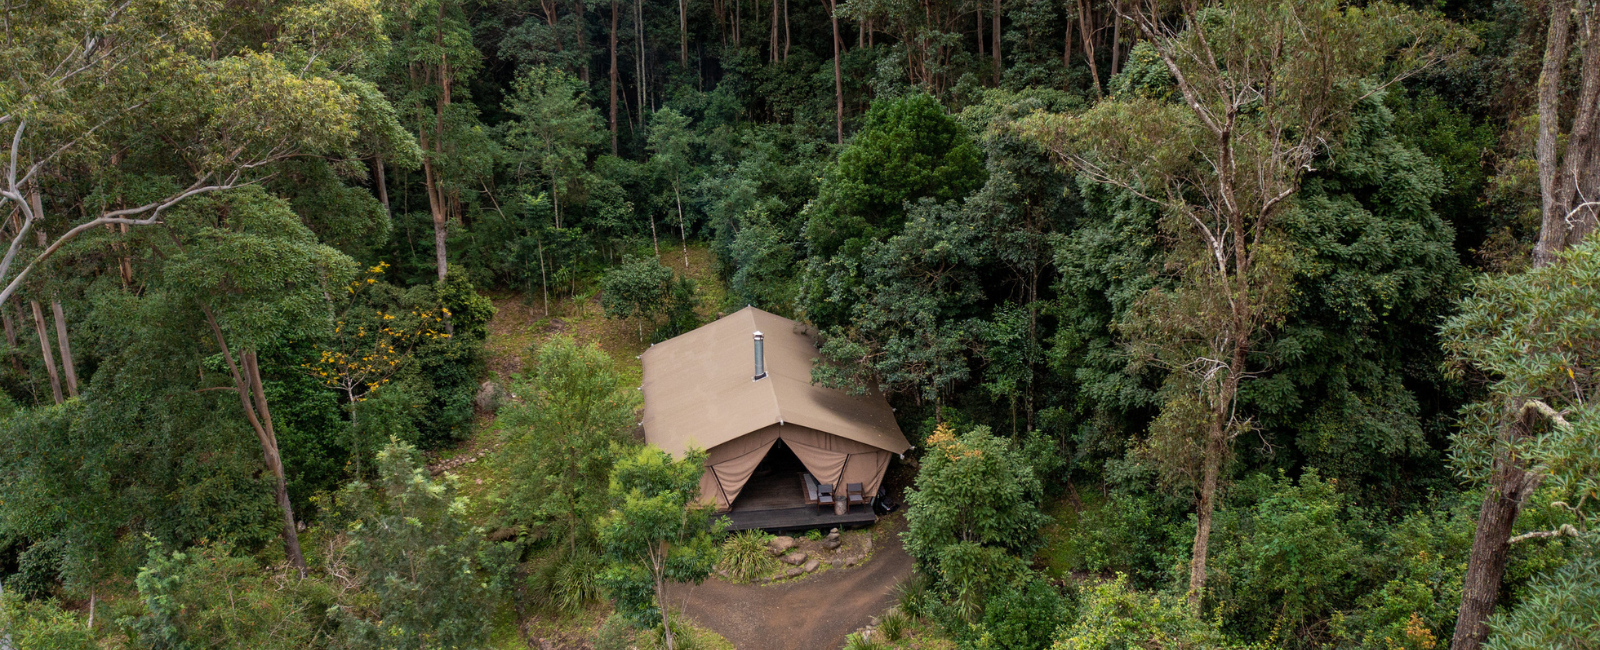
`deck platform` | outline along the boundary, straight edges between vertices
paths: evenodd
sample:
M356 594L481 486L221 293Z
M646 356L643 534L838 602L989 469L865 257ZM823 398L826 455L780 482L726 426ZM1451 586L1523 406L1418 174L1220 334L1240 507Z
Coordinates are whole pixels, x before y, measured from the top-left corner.
M733 531L758 529L775 532L837 527L858 527L874 523L877 518L870 503L851 507L845 515L835 514L831 506L819 508L813 500L808 500L802 476L805 469L793 453L780 447L772 451L756 470L728 512L718 513L717 518L726 517L731 523L728 529Z
M729 518L731 524L728 529L734 531L754 529L776 532L838 527L844 528L865 526L874 523L877 518L870 506L855 506L846 515L837 515L830 509L824 509L820 514L815 505L802 507L762 510L742 510L737 508L717 516Z

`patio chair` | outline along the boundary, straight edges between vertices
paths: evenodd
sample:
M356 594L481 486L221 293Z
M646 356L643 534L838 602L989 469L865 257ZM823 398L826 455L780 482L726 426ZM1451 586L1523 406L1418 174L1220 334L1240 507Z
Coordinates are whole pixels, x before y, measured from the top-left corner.
M859 505L865 505L864 494L864 486L860 483L849 483L846 487L846 501L847 505L853 507Z
M820 514L824 505L831 507L835 504L835 500L833 492L834 484L818 484L818 512Z

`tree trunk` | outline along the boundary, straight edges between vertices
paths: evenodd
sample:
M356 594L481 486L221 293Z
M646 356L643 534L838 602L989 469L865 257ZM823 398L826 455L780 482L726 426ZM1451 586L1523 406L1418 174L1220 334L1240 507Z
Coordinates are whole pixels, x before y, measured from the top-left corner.
M1490 632L1485 622L1493 614L1507 561L1512 530L1521 509L1531 493L1529 476L1515 459L1497 458L1490 482L1482 504L1466 573L1463 579L1462 601L1451 645L1452 650L1477 650ZM1517 424L1514 429L1525 430L1524 424Z
M1122 19L1119 8L1113 8L1112 16L1113 34L1111 49L1111 54L1112 58L1111 65L1111 75L1114 76L1118 74L1120 70L1121 54L1121 39L1120 35Z
M44 364L48 372L54 403L59 405L64 401L62 392L61 383L50 346L49 338L39 301L30 301L35 327L40 343Z
M544 302L544 314L547 318L549 314L548 279L546 273L546 267L544 258L542 252L542 238L538 242L538 250L541 274L541 280Z
M301 578L306 577L306 566L299 543L296 522L287 490L285 476L266 399L261 384L255 352L244 353L239 360L245 367L236 362L227 345L219 325L209 307L202 302L201 307L229 370L241 402L242 409L262 448L264 461L275 480L274 495L280 508L284 524L283 535L287 560L297 569Z
M687 254L686 241L686 234L685 219L680 195L677 183L674 183L673 186L677 207L678 214L680 218L680 238L683 250L685 268L689 268L689 259Z
M1072 55L1073 23L1075 21L1069 20L1065 30L1064 38L1063 59L1063 70L1070 70L1070 60ZM1070 79L1066 74L1064 77Z
M645 43L642 14L642 0L635 0L635 24L637 49L636 68L636 91L638 99L638 121L642 129L645 122L646 91L647 83L645 61Z
M686 4L687 0L679 0L680 26L680 62L687 70L687 31Z
M652 210L650 213L650 223L655 257L660 258L659 245L659 241Z
M1535 267L1552 264L1561 251L1580 242L1595 227L1595 208L1574 204L1574 198L1596 201L1596 175L1580 173L1599 164L1600 146L1596 141L1596 129L1600 127L1600 36L1590 35L1583 44L1582 79L1575 103L1572 127L1562 156L1560 126L1560 94L1571 32L1572 0L1552 0L1544 59L1538 86L1539 131L1536 146L1542 204L1542 227L1532 255ZM1462 601L1451 645L1452 650L1478 650L1488 635L1486 620L1494 611L1506 565L1512 529L1536 483L1521 464L1526 461L1507 451L1532 429L1525 411L1504 426L1500 435L1503 448L1498 451L1483 503L1463 585ZM1582 20L1590 26L1600 17L1600 10L1590 3Z
M1091 73L1091 77L1097 98L1102 95L1102 91L1096 63L1094 40L1092 36L1092 21L1091 6L1083 0L1078 0L1079 14L1078 23L1083 42L1083 48L1087 64Z
M71 351L65 316L62 306L58 300L52 300L52 309L55 325L58 349L60 353L68 392L71 397L78 397L78 386L73 355Z
M618 19L618 5L614 0L611 4L611 27L609 39L609 55L610 59L609 76L610 89L609 94L609 117L611 136L611 148L614 156L619 155L617 114L619 72L617 68L617 41Z
M1002 19L1001 0L994 0L993 4L992 19L993 25L991 31L992 45L991 49L996 87L1000 82L1003 66L1002 57L1002 44L1001 23Z
M779 62L778 45L778 37L779 11L778 0L772 0L772 8L769 43L769 62Z
M381 153L375 157L374 165L375 183L379 199L384 209L387 216L392 216L392 212L387 190L385 167L385 163Z
M782 59L786 62L788 57L792 42L791 35L789 15L787 4L787 0L782 0L782 6L784 31Z
M1207 574L1209 542L1218 486L1222 452L1225 441L1225 413L1214 413L1209 428L1203 457L1202 480L1198 490L1197 513L1197 527L1192 549L1189 586L1187 597L1189 607L1196 616L1200 615Z
M842 145L842 118L843 112L842 89L842 78L840 65L841 45L839 34L835 0L827 0L826 6L831 20L833 37L833 48L834 54L833 61L836 95L836 143Z

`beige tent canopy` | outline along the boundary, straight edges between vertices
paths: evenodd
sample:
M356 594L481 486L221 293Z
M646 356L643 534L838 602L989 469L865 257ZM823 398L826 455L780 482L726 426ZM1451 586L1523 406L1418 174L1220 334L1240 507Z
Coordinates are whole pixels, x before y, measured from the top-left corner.
M819 483L833 483L842 494L844 484L862 483L868 496L876 494L892 454L903 453L910 446L894 420L892 410L881 394L853 396L839 390L813 385L809 379L817 349L802 324L749 306L720 320L651 347L642 355L645 441L681 458L690 447L707 450L706 470L701 483L701 498L723 510L730 509L758 465L778 439L784 441ZM763 334L765 376L757 379L754 334Z

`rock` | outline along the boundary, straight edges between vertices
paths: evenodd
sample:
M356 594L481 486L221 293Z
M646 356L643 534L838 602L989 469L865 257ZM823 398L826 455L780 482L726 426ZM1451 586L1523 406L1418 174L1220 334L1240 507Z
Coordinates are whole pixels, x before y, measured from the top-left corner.
M804 570L800 567L794 567L787 570L784 575L786 578L790 578L798 576L803 574Z
M481 413L492 413L496 411L509 399L509 395L503 387L492 381L484 381L474 399L474 404Z
M793 537L785 536L778 536L769 540L767 548L769 553L775 556L781 556L796 546L796 541Z
M831 565L835 568L841 568L844 564L844 560L841 558L836 558L831 561Z
M816 571L820 566L820 561L817 559L811 559L804 564L802 568L804 572L809 573Z
M829 536L837 536L840 532L839 528L835 527L830 530Z
M806 561L807 557L806 553L801 551L797 551L781 557L781 561L788 564L797 566Z
M831 537L823 541L821 545L824 550L834 550L841 546L842 542L836 537Z
M864 552L870 553L873 547L873 543L872 539L868 538L865 542L863 546Z

